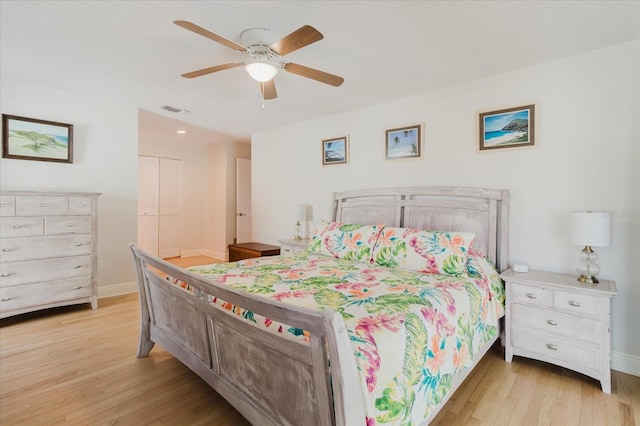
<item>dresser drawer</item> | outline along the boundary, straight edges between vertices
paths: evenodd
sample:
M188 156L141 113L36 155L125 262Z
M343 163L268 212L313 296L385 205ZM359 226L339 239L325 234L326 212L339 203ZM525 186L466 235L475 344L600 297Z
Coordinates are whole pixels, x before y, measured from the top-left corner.
M52 236L22 238L8 238L0 240L0 262L12 262L25 260L29 260L53 258L91 254L92 250L92 238L90 234L76 234L72 235Z
M71 196L69 199L69 214L74 215L90 215L93 209L91 197Z
M19 286L0 288L0 312L12 311L29 307L50 304L58 302L80 298L87 298L92 296L93 291L90 277L84 277L75 279L62 281L57 281Z
M45 218L45 235L68 234L87 234L91 233L92 227L92 220L91 216L50 216Z
M602 323L594 319L584 318L551 310L513 303L512 308L512 312L513 324L523 329L535 329L560 336L565 336L569 338L584 340L589 343L596 343L600 341Z
M556 309L572 313L578 314L582 316L593 318L599 318L600 308L600 303L609 303L608 299L604 300L604 299L574 293L572 294L560 291L554 291L554 305Z
M523 285L517 284L519 285L512 285L511 299L515 302L517 302L534 306L546 307L553 308L553 291L547 289L536 287Z
M15 196L2 195L0 198L0 216L15 216Z
M566 365L570 365L574 367L587 368L595 370L599 369L601 353L599 346L566 341L566 339L541 332L526 329L515 326L513 328L513 344L516 351L520 349L531 353L538 354L540 359L557 364L560 360Z
M52 196L16 196L16 215L23 216L54 215L61 215L68 214L68 206L69 202L68 197Z
M11 237L16 237L39 236L43 235L43 217L4 217L0 222L0 237L4 238Z
M93 260L91 255L84 256L16 262L0 263L0 287L5 287L47 281L57 280L87 276L91 276Z

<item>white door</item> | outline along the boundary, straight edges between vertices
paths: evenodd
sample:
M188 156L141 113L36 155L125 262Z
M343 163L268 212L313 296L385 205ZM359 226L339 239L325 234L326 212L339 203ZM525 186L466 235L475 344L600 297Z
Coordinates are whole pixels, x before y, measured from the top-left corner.
M158 256L158 206L159 188L158 184L159 176L159 159L155 157L150 157L138 156L138 213L137 244L140 248L155 256Z
M181 160L160 158L159 189L159 222L158 226L159 232L159 240L158 245L159 257L164 258L180 256L181 236Z
M237 198L236 205L236 227L237 243L251 242L251 160L238 158L236 162L236 194Z

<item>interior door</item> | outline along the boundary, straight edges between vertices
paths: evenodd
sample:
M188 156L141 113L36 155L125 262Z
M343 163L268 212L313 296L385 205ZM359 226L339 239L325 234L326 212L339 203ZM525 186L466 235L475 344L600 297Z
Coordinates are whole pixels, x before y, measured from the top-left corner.
M247 242L251 242L251 160L238 158L236 161L236 195L237 199L236 204L236 234L238 243Z
M164 258L180 256L181 252L181 179L181 160L170 159L166 158L159 158L159 202L158 206L159 214L159 238L158 245L159 257Z
M158 256L158 206L159 188L158 184L159 178L159 159L155 157L138 156L138 213L137 244L140 248L155 256Z

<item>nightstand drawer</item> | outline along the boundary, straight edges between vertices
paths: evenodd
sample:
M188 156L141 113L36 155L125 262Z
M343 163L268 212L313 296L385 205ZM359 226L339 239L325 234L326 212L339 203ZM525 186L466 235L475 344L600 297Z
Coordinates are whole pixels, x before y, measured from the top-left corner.
M568 312L579 314L579 315L594 318L599 318L600 306L603 299L574 293L572 294L555 290L554 299L554 305L556 309ZM609 299L603 302L609 303Z
M553 307L553 291L542 288L518 284L513 286L512 287L512 292L511 296L513 301L535 306L548 307Z
M597 370L599 369L601 352L597 346L573 342L569 342L565 339L544 333L524 329L514 326L513 335L513 343L516 350L521 349L528 352L540 355L540 359L553 363L557 363L561 361L565 364L571 365L575 367L581 367Z
M535 329L549 333L570 338L583 340L589 343L600 342L602 322L593 319L583 318L578 318L573 315L558 312L514 303L512 307L513 324L522 330Z

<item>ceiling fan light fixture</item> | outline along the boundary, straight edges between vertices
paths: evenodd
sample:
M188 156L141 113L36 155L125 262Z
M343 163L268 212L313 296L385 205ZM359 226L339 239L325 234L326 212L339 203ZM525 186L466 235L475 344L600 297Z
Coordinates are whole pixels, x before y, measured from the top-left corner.
M259 82L265 82L270 80L276 75L278 71L276 67L268 63L260 62L253 62L246 65L246 70L253 79Z

